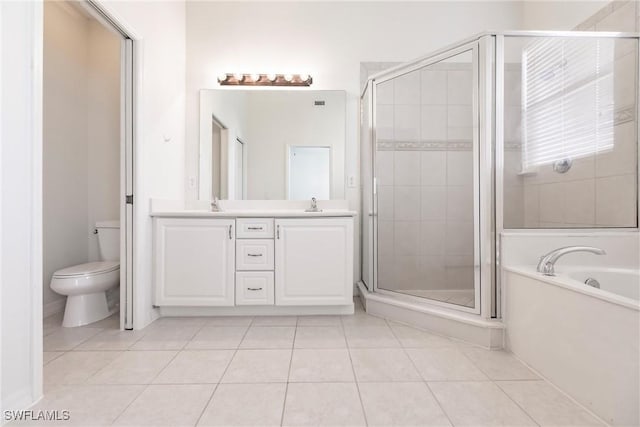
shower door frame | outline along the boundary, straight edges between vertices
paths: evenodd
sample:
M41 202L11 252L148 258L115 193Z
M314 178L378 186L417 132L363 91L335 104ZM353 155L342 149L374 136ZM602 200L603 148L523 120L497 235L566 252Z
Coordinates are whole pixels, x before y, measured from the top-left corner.
M390 69L369 77L362 96L369 90L369 121L371 155L372 205L373 228L372 232L373 252L373 285L365 284L371 291L402 298L406 300L446 307L487 318L496 317L497 313L495 208L495 179L494 156L495 114L493 107L496 57L495 36L491 34L484 34L463 41L438 51L428 56ZM410 295L380 288L378 282L378 203L376 160L377 147L376 134L376 113L377 85L411 72L416 71L468 51L472 52L473 87L472 102L472 112L474 120L472 145L474 170L473 178L474 216L474 308L423 297ZM489 188L489 194L484 196L482 188ZM368 208L363 203L362 212L368 212ZM363 219L363 227L368 225L367 219ZM364 256L366 248L362 248L362 256Z

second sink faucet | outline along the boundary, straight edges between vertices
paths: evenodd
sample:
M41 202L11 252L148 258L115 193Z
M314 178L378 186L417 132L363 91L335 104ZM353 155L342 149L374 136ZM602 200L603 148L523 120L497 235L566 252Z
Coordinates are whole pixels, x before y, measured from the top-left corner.
M563 247L552 251L541 257L537 266L537 272L541 273L548 276L554 276L555 272L554 268L557 261L560 257L566 254L576 252L588 252L599 255L603 255L607 253L603 249L587 246L570 246L568 247Z
M211 202L211 212L220 212L221 210L219 205L219 201L217 197L215 195L213 199Z
M315 197L312 197L311 200L311 206L310 208L305 210L307 212L321 212L321 211L317 206L317 201Z

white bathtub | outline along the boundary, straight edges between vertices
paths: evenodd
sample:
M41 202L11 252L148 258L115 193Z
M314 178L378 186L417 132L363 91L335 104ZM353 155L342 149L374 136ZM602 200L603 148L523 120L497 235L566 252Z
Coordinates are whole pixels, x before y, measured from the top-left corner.
M597 268L590 266L582 268L559 268L556 276L545 276L536 272L534 267L503 267L503 315L506 326L505 346L526 363L612 426L640 425L640 303L638 299L640 291L640 274L637 270L614 268ZM589 276L600 282L600 290L583 283Z
M599 282L601 291L613 294L629 299L631 305L640 302L640 271L636 270L619 268L579 269L572 268L561 271L557 274L561 280L565 277L569 280L580 282L576 286L584 285L587 278L593 278Z

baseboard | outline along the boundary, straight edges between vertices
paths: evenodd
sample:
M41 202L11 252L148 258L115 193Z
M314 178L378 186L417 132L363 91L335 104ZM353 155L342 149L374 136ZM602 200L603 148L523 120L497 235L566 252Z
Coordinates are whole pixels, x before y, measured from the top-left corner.
M64 298L60 298L43 305L43 318L45 318L55 314L63 312L65 308L66 301L66 297Z
M310 306L241 306L219 307L179 307L165 306L159 308L161 316L171 317L178 316L182 317L195 316L258 316L281 315L348 315L354 313L354 303L344 305Z
M7 411L19 411L27 409L37 402L38 399L34 401L30 390L25 388L18 391L2 399L0 403L0 425L4 425L10 422L11 420L7 419Z

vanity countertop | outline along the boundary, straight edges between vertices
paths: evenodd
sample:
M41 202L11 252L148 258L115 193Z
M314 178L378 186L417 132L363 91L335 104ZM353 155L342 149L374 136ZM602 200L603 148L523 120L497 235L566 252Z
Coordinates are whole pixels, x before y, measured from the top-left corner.
M164 211L151 212L151 217L194 217L217 218L257 218L264 217L287 218L329 217L353 217L357 215L357 212L348 210L328 209L317 212L306 212L302 210L261 210L247 209L249 210L226 210L218 212L214 212L205 210L186 210Z

